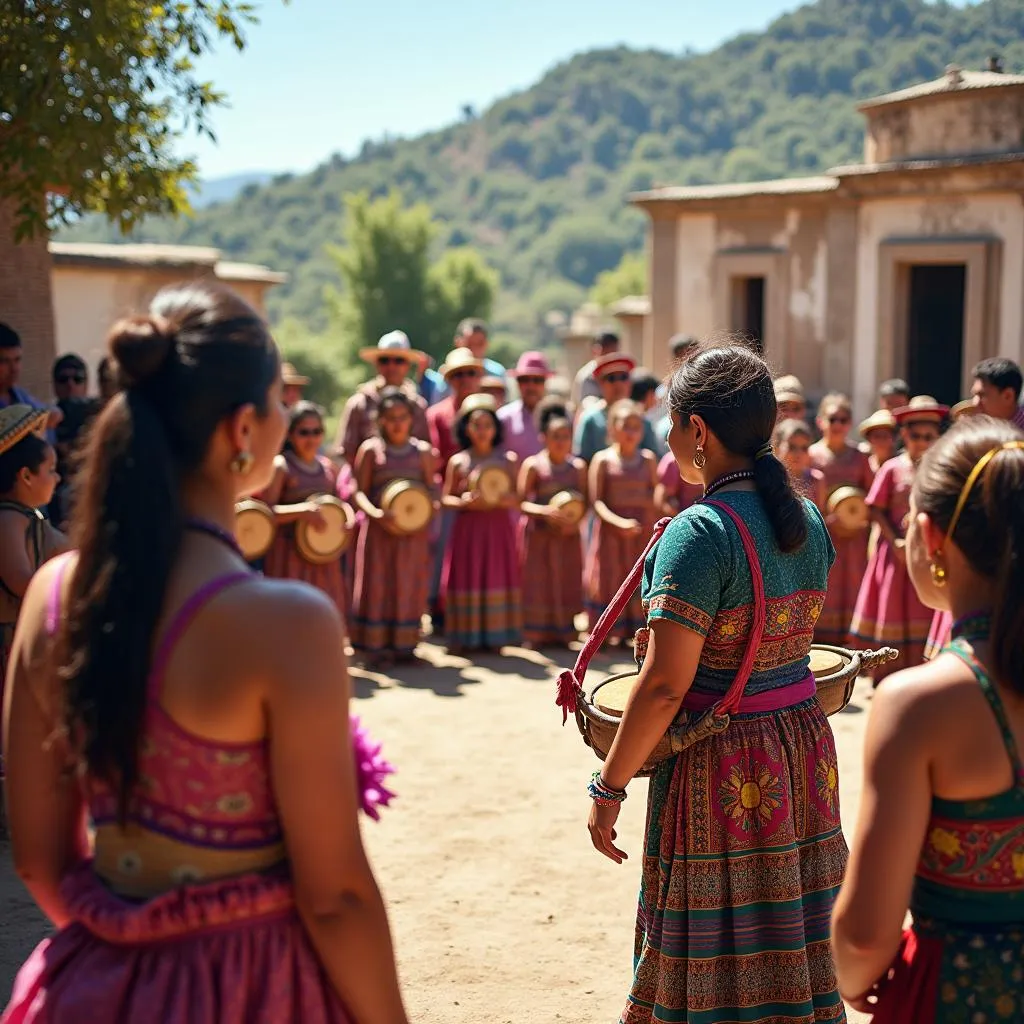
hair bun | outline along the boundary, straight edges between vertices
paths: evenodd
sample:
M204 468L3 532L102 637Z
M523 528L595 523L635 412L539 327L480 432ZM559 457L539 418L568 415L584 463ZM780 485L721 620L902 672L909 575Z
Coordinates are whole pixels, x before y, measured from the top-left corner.
M127 388L140 385L161 371L173 349L174 335L162 322L151 316L136 316L123 319L114 324L108 336L108 348L119 369L122 385Z

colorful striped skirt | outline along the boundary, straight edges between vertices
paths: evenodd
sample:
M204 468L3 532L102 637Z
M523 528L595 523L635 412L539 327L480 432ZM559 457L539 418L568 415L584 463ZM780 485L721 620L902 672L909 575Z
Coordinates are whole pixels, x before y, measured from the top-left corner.
M814 639L816 643L830 644L842 646L847 643L850 627L863 578L868 564L868 532L866 529L851 537L831 535L837 558L829 572L827 592L823 608L815 626Z
M579 637L574 618L583 608L582 577L583 558L579 530L567 534L525 515L520 530L520 545L523 586L523 634L525 639L535 645L566 645Z
M514 526L507 509L499 508L494 510L460 511L456 514L447 549L441 585L445 618L445 634L450 643L468 649L497 649L503 646L517 644L521 638L521 601L520 574Z
M832 733L816 697L780 711L735 716L727 729L661 764L651 779L641 889L636 928L634 982L620 1024L679 1022L687 1024L814 1024L846 1022L845 1009L838 993L829 941L831 910L845 870L847 850L840 823L837 759Z

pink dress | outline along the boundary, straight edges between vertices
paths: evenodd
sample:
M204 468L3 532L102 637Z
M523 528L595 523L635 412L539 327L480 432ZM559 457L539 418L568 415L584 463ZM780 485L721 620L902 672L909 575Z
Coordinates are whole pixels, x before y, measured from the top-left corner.
M703 489L701 485L690 484L683 480L674 456L670 451L659 462L657 473L658 482L664 486L666 498L675 499L678 505L678 511L683 511L703 496Z
M403 535L390 534L377 520L367 519L360 530L355 559L355 585L349 638L355 649L373 652L386 651L410 655L420 639L422 617L426 610L431 568L428 527L418 533ZM382 491L392 480L405 479L420 483L434 491L434 481L424 479L422 450L411 442L396 450L379 438L373 440L373 466L368 498L379 507Z
M935 610L933 613L924 652L925 659L930 660L939 654L943 648L950 640L953 622L952 614L948 611Z
M521 519L519 540L523 585L523 633L526 640L535 645L558 644L565 645L579 637L573 618L583 610L582 575L582 548L579 531L563 533L537 518L523 515ZM565 490L577 490L579 486L579 461L571 457L559 465L553 465L547 452L543 451L534 458L535 494L529 499L538 504L547 504L556 493Z
M158 1021L168 1024L247 1024L258 1021L303 1021L342 1024L351 1020L322 967L296 911L284 837L271 786L268 741L226 744L199 737L179 725L159 704L163 674L176 643L200 611L226 589L253 579L251 572L215 578L194 594L174 617L152 663L140 750L140 784L131 799L125 829L118 823L116 794L101 780L87 775L83 781L89 815L95 828L95 858L78 863L63 879L60 890L73 920L36 948L19 972L1 1024L47 1024ZM353 741L364 811L390 798L379 782L389 770L353 720ZM51 595L48 628L53 633L59 620L60 572Z
M876 683L892 672L920 664L924 659L924 650L932 619L932 611L924 606L913 587L905 563L899 560L886 536L881 533L863 579L850 628L850 637L855 646L893 646L899 650L900 658L874 670ZM901 539L905 534L915 467L909 456L905 453L887 461L876 476L867 498L868 505L884 512L891 528Z
M847 642L851 621L868 559L868 528L861 530L852 535L846 535L831 527L829 531L836 553L836 559L829 574L827 598L815 629L815 642L842 646ZM832 452L824 442L819 441L810 446L813 467L824 474L828 495L843 486L854 486L868 494L873 478L867 456L849 444L838 454Z

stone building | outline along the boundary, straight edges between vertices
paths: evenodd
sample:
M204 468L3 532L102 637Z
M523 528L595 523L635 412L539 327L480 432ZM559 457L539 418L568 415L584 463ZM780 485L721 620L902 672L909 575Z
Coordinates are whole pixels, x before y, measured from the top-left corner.
M999 354L1022 362L1024 350L1024 76L1003 74L995 61L988 71L974 72L951 67L943 78L861 103L867 129L863 164L836 168L822 176L742 184L659 188L629 198L649 215L650 313L644 322L643 361L657 371L667 370L666 339L678 331L708 336L725 330L756 338L776 372L797 373L813 399L834 388L850 393L860 414L873 409L878 382L893 375L907 378L913 390L953 403L968 391L971 367L981 358Z

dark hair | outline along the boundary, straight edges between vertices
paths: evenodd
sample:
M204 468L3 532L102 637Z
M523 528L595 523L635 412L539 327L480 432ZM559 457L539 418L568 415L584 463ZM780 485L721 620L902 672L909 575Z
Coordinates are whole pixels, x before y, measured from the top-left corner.
M548 395L539 402L534 411L534 420L540 434L545 434L553 424L563 422L571 427L571 417L568 404L565 399L557 395Z
M973 368L972 376L976 379L1002 390L1009 388L1014 392L1015 400L1019 400L1024 380L1020 367L1014 362L1005 358L995 357L982 360Z
M268 391L279 377L278 356L266 325L247 303L225 288L199 281L162 289L151 303L150 314L121 320L110 331L107 343L125 389L112 398L89 431L79 486L72 540L80 555L71 584L60 675L64 685L69 730L89 771L117 790L122 821L138 776L138 752L155 629L163 613L167 584L179 553L185 527L180 495L181 481L201 465L217 426L240 407L251 404L261 416L269 412Z
M0 455L0 494L7 494L14 489L18 474L24 469L29 469L31 473L36 473L44 461L50 449L49 443L37 434L30 433Z
M788 445L794 436L801 434L811 439L813 438L811 428L805 421L794 418L790 418L777 423L772 436L772 442L775 446Z
M995 582L991 639L992 665L998 681L1024 695L1024 576L1024 516L1020 515L1024 498L1024 450L1007 449L994 455L971 488L949 540L956 545L977 571ZM961 419L927 451L917 470L912 493L917 511L927 513L940 530L947 531L963 487L972 470L986 453L1010 441L1023 441L1024 437L1010 422L980 414Z
M72 353L60 356L54 363L52 370L52 377L55 381L59 374L67 370L78 370L83 373L87 373L87 366L84 360L80 357Z
M112 381L116 381L116 370L114 360L109 356L103 356L99 362L97 368L97 376L98 380L110 379Z
M777 545L784 552L794 552L803 545L808 534L805 511L793 488L785 467L773 454L755 459L755 454L769 442L776 425L777 409L773 382L766 363L759 355L743 345L731 344L705 348L677 368L669 384L668 407L686 426L691 415L699 415L728 452L752 459L755 484L772 527Z
M608 331L604 332L600 332L593 337L592 345L599 346L603 349L617 349L620 343L619 336L613 332Z
M905 380L898 378L892 378L886 380L881 383L878 389L878 393L879 397L884 398L892 397L899 394L910 396L910 389L909 385Z
M324 413L320 406L313 402L308 400L301 400L293 405L289 410L289 418L288 431L289 433L304 419L308 417L314 417L323 422L324 417Z
M0 349L20 348L22 345L21 339L17 331L4 322L0 322Z
M651 372L643 368L637 368L631 372L631 400L635 402L642 402L649 393L656 392L661 382Z
M460 321L456 329L455 338L458 339L477 332L487 334L488 330L486 322L482 319L471 317L467 317Z
M680 358L690 352L699 348L699 343L698 339L691 335L685 334L676 334L671 337L669 341L669 348L674 358Z
M468 433L468 422L472 413L458 416L454 426L454 436L461 450L468 450L472 445ZM496 450L502 445L504 438L504 427L496 412L490 409L473 410L484 412L490 415L494 423L495 431L493 446Z
M411 398L402 388L394 386L387 386L380 391L377 410L377 420L376 424L378 434L383 438L383 431L381 425L381 415L392 407L402 405L412 416L414 409L414 404Z

